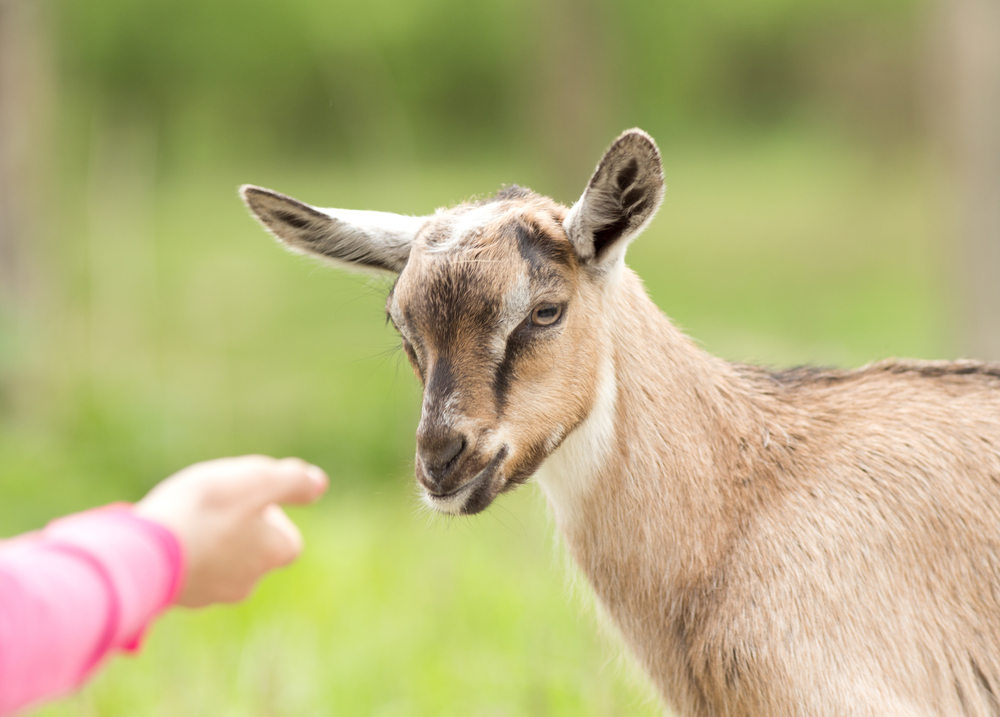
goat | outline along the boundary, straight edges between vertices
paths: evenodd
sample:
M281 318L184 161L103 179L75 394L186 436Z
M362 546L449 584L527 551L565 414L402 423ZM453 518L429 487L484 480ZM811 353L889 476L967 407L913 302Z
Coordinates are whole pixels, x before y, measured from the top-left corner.
M241 195L261 224L292 250L396 277L385 308L424 387L414 472L429 506L449 514L477 514L501 494L537 475L561 534L604 607L668 705L683 715L1000 715L1000 365L971 362L884 361L846 372L799 368L779 373L719 359L701 350L659 311L623 259L627 245L650 222L664 195L660 150L645 132L630 129L604 155L580 198L571 208L519 187L424 217L316 208L270 190L244 185Z

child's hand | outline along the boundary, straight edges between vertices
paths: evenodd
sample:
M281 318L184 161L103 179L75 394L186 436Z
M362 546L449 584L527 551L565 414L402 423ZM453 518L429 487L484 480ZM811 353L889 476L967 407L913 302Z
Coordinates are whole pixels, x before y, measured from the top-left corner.
M186 555L186 574L177 603L189 607L198 607L217 602L234 602L245 598L263 574L294 561L302 549L302 535L277 504L282 503L306 504L316 500L327 488L327 477L322 470L297 458L275 459L261 455L216 460L192 465L158 484L135 507L136 514L166 526L178 537Z

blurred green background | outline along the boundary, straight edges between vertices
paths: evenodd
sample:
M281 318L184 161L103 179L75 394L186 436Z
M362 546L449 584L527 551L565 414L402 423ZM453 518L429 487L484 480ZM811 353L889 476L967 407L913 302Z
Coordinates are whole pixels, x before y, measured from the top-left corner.
M662 309L710 350L728 358L777 365L813 362L851 366L886 356L949 357L975 346L962 320L977 244L957 231L962 165L955 162L950 69L953 40L937 4L915 0L770 0L699 3L593 0L375 0L365 3L160 0L0 1L0 536L38 527L54 516L107 501L138 498L161 478L195 460L247 452L301 456L329 470L331 490L320 506L292 511L308 542L302 562L268 580L251 600L236 608L170 614L152 630L141 658L118 660L80 694L43 710L44 715L657 715L660 709L565 558L538 490L529 485L476 518L455 520L427 514L415 496L411 452L421 393L381 312L388 283L347 276L284 252L248 217L235 192L244 181L270 186L318 205L422 213L516 182L572 204L607 144L623 129L641 125L661 143L668 183L666 205L627 258Z

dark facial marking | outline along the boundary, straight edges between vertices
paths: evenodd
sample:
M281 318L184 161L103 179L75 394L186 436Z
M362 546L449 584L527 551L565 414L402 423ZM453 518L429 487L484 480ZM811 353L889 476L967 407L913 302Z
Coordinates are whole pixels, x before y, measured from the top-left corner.
M567 243L559 242L550 237L538 226L532 222L525 220L515 223L514 231L519 253L528 264L532 275L549 264L554 263L566 266L571 266L573 254Z
M506 444L490 462L484 470L484 477L474 489L461 510L462 514L476 514L485 509L493 501L492 483L496 471L507 455L509 450Z
M560 325L564 320L567 311L564 305L561 315L558 320L549 325L537 326L532 323L530 315L511 333L507 340L504 356L494 375L493 387L498 413L502 415L512 381L516 376L516 366L520 360L531 352L536 341L541 339L555 327Z
M432 405L442 405L448 397L454 392L456 385L456 380L451 360L445 356L435 361L425 388L425 401L430 401Z
M530 352L533 335L537 327L530 326L530 319L517 327L509 336L506 343L504 356L494 375L493 388L498 414L502 415L505 408L510 387L516 375L516 366L522 357Z
M520 342L508 340L504 357L494 376L493 388L498 414L502 415L506 406L507 396L514 377L514 365L525 349Z
M466 331L469 336L491 331L497 322L497 305L481 288L483 282L477 271L475 264L460 264L442 267L429 277L424 295L425 304L421 312L425 319L432 322L427 328L433 345L440 348L455 346L461 331Z
M568 244L564 245L549 237L540 227L529 221L518 221L514 226L514 235L520 255L528 264L530 276L533 282L543 283L552 281L555 273L551 267L553 262L569 267L574 260L574 255ZM559 323L562 319L549 326L540 327L530 324L530 313L524 322L515 329L508 338L503 359L494 376L493 387L498 412L503 413L509 389L516 372L515 367L520 358L528 352L533 339L540 331L544 331Z

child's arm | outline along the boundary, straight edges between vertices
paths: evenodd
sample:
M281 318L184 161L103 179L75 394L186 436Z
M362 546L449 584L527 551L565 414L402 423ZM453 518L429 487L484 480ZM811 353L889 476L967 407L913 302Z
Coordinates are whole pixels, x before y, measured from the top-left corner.
M111 650L136 649L144 629L156 615L173 602L181 583L182 553L177 538L162 526L136 516L128 506L111 506L60 519L41 531L0 545L0 714L7 714L38 699L61 694L77 686Z
M119 649L135 650L149 622L171 603L192 607L242 600L264 574L295 559L301 549L301 536L277 504L312 502L324 492L328 481L322 471L297 459L276 460L256 455L195 464L162 482L134 507L119 504L54 521L45 530L0 543L0 716L42 699L59 695L77 686L109 652Z

